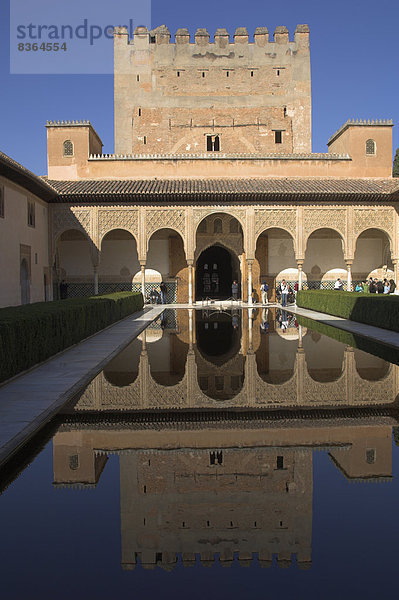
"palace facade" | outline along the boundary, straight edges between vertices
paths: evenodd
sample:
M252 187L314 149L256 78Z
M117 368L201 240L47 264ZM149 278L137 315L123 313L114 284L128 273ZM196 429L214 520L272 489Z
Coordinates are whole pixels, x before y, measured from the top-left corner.
M252 43L245 28L237 28L232 43L226 30L218 29L212 42L206 29L198 29L192 44L187 29L178 29L173 44L166 26L151 31L139 26L131 40L125 27L114 30L115 80L115 154L102 154L102 142L90 121L47 121L48 155L48 176L40 179L6 157L0 155L1 199L0 228L5 230L1 251L10 257L9 268L2 274L0 306L57 297L60 280L67 281L69 296L139 289L146 295L163 280L168 287L168 302L190 303L207 298L229 298L233 279L239 282L241 298L246 302L264 279L274 291L276 282L284 278L303 287L329 287L339 275L348 287L372 274L399 280L399 182L392 178L392 121L349 120L328 139L328 153L311 153L311 94L309 28L299 24L291 41L286 27L278 27L271 37L266 27L257 27ZM7 238L17 221L18 240ZM34 204L35 223L28 214ZM18 201L22 207L14 214Z

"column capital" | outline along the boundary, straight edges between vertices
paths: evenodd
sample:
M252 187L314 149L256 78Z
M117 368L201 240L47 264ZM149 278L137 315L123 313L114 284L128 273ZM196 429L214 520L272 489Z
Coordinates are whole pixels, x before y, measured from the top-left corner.
M144 268L145 270L146 264L146 260L141 260L139 261L141 268L142 269Z
M187 266L189 267L193 267L194 263L194 259L187 259Z

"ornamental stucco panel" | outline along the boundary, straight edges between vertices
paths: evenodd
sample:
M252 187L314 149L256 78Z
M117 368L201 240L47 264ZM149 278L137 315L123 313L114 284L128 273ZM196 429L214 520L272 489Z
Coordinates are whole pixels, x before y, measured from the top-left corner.
M346 236L346 216L347 208L342 208L321 207L312 209L306 208L304 211L304 243L306 243L307 239L312 233L318 229L326 228L335 230L340 234L345 242Z
M52 211L52 223L53 243L56 241L60 234L71 229L81 231L91 239L91 208L83 209L78 207L60 206L55 206Z
M372 228L380 229L388 234L393 244L394 242L394 220L395 212L393 208L384 208L377 207L373 208L355 208L354 213L354 235L356 239L363 231Z
M165 209L146 209L146 232L147 244L153 232L165 228L170 228L180 233L185 242L186 227L185 220L185 209L181 209L165 207Z
M255 209L255 236L258 237L264 230L271 228L280 228L289 232L295 240L296 236L296 208L283 208L279 209Z
M137 241L138 235L138 209L134 209L129 207L130 208L104 209L99 209L98 213L99 231L99 240L100 242L107 233L116 229L124 229L131 233Z

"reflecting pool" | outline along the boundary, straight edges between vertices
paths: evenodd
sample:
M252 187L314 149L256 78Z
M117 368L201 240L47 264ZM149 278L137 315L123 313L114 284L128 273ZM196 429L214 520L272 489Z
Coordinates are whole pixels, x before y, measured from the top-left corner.
M168 310L106 366L2 474L4 492L0 498L2 598L204 598L361 598L388 597L396 584L399 489L398 408L399 366L324 335L308 322L303 326L286 310L226 310L209 307L205 310Z

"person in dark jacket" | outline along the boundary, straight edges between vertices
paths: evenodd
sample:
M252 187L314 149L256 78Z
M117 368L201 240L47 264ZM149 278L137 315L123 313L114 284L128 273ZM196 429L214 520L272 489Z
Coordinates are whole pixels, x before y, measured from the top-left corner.
M239 288L238 284L236 280L234 280L232 284L232 296L234 300L238 300L238 294Z
M161 304L166 304L167 302L167 287L165 283L163 281L160 285Z
M68 295L68 285L64 279L63 279L60 284L60 299L67 299Z

